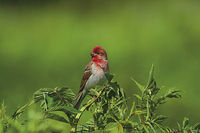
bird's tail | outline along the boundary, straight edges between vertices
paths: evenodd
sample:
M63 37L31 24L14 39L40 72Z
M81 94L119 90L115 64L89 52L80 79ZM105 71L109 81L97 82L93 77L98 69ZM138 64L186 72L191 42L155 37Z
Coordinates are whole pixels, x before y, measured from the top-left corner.
M78 110L80 106L82 101L84 98L86 94L86 91L84 89L82 92L81 90L78 94L78 95L75 100L74 104L74 108L76 108Z

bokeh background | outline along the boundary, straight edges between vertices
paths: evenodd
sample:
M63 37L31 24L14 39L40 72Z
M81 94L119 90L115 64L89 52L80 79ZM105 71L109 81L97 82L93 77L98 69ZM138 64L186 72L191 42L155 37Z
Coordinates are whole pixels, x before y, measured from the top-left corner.
M132 102L134 93L139 92L129 77L133 77L144 85L147 80L149 71L151 64L155 64L155 77L160 86L166 86L161 91L166 93L166 88L175 88L182 91L183 98L179 100L173 100L162 106L160 110L163 114L167 114L169 118L166 122L170 126L175 127L176 121L181 122L184 116L190 117L192 122L196 122L200 120L200 83L199 85L200 74L200 1L196 0L181 0L174 1L170 0L164 1L149 1L129 0L125 1L115 0L88 0L64 1L60 0L56 1L29 1L15 0L11 1L3 0L0 3L0 103L5 102L7 108L7 112L11 114L20 106L26 104L31 98L33 92L40 88L53 88L59 86L68 86L77 92L79 88L79 84L86 64L91 60L89 54L94 46L99 45L107 50L111 72L115 74L115 78L124 89L130 99L129 103Z

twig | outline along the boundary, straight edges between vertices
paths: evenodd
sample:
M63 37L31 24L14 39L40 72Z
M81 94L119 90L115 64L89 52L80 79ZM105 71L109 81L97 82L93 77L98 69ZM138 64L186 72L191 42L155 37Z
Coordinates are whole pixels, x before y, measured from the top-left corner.
M74 124L73 124L71 129L71 133L75 133L77 129L78 122L84 111L90 107L103 93L107 87L105 87L101 90L100 90L97 97L92 97L94 98L90 99L88 103L80 109L80 113L78 113L75 117Z
M59 93L56 91L56 94L59 98L62 103L64 103L63 99L61 98Z

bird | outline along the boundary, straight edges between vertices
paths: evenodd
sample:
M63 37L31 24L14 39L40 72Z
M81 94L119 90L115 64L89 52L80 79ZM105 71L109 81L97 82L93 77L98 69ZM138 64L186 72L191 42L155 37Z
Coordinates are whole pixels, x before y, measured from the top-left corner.
M84 75L83 73L82 79L80 84L80 88L77 97L75 98L74 107L74 108L78 110L84 98L87 94L88 90L92 89L90 88L96 88L94 87L98 85L102 85L106 82L106 78L105 73L108 72L109 72L108 60L106 51L100 46L95 46L90 54L91 56L91 61L85 68Z

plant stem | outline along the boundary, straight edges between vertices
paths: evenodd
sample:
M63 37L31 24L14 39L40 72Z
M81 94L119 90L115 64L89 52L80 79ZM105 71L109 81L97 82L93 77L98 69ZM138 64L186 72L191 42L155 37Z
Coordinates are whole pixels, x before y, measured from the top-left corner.
M74 124L73 124L71 129L71 133L75 133L77 129L78 122L80 118L86 109L88 109L94 102L95 104L95 102L103 93L107 87L104 87L103 89L98 92L98 96L94 97L88 101L88 103L80 109L80 113L78 113L75 117Z

